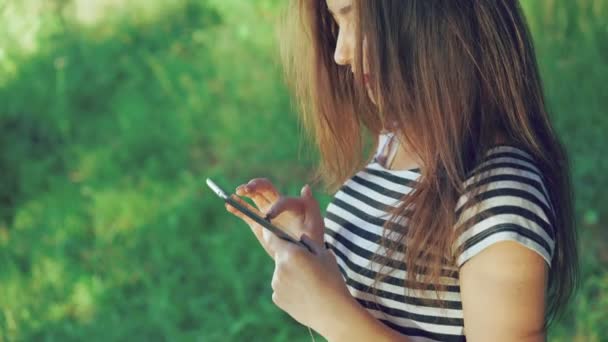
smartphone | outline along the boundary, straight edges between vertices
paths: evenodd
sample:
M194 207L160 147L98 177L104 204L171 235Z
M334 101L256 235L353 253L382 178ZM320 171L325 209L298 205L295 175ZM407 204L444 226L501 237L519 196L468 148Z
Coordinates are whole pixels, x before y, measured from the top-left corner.
M284 240L298 245L305 248L311 252L313 251L309 246L302 241L294 238L279 228L274 225L268 220L258 215L230 197L225 191L209 178L207 178L206 183L212 191L222 199L254 221L280 238Z

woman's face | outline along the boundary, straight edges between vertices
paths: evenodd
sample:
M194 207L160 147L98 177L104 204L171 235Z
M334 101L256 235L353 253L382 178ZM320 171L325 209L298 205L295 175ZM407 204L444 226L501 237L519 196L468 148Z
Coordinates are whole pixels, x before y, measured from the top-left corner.
M352 72L355 72L353 63L355 40L355 21L353 17L353 0L326 0L327 6L338 26L339 30L336 48L334 54L334 59L337 64L343 66L350 66ZM369 75L366 53L366 42L364 38L363 61L364 68L363 72L365 85L371 101L375 103L370 87L370 73Z

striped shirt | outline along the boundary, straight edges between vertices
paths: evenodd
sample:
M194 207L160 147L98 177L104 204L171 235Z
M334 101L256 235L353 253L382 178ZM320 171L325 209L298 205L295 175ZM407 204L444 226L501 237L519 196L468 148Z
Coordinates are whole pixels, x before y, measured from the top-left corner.
M465 222L468 228L459 235L454 243L454 251L464 244L463 252L455 256L456 265L443 265L447 275L441 278L447 287L440 301L432 291L408 293L410 289L404 285L406 265L400 260L381 270L390 275L376 285L376 296L371 294L374 277L380 269L380 265L370 262L375 253L386 254L378 247L385 221L389 216L385 210L386 206L396 206L402 197L413 189L420 174L418 169L400 170L388 170L375 160L343 184L327 208L325 219L325 239L327 247L333 250L351 295L375 317L388 326L409 337L413 341L466 341L458 275L459 267L489 246L500 241L515 241L538 253L550 266L554 248L553 221L553 212L542 176L531 155L516 147L507 145L499 145L488 150L485 157L466 182L466 191L458 200L455 210L459 224ZM475 198L481 202L473 207L466 206L471 190L479 186L483 190ZM429 302L421 302L420 297L433 299ZM393 253L394 258L403 257L402 253Z

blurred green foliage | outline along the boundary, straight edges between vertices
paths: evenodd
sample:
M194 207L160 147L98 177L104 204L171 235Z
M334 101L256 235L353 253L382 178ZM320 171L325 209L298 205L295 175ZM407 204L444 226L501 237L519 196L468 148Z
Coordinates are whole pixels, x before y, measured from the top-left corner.
M245 226L225 212L221 203L206 190L202 182L208 175L230 188L259 175L271 178L285 193L294 194L310 177L315 155L307 152L278 64L275 25L281 1L193 0L152 1L1 0L0 47L0 341L35 340L57 341L92 340L309 341L308 331L272 305L270 283L272 265ZM576 195L577 220L581 238L583 283L567 317L552 329L551 341L600 341L608 329L608 282L606 240L608 161L603 157L608 121L604 114L608 91L608 5L605 0L553 1L524 0L524 4L536 41L537 51L555 126L570 152ZM324 204L330 197L317 191Z

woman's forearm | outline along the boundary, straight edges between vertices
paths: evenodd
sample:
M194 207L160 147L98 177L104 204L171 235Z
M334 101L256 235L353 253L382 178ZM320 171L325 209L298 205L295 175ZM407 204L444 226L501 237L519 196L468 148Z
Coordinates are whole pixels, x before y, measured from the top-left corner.
M335 308L338 310L331 316L336 317L331 322L327 322L328 326L324 330L319 332L330 342L357 341L366 341L407 342L410 340L405 336L400 334L382 323L372 315L352 297L345 301L341 308Z

